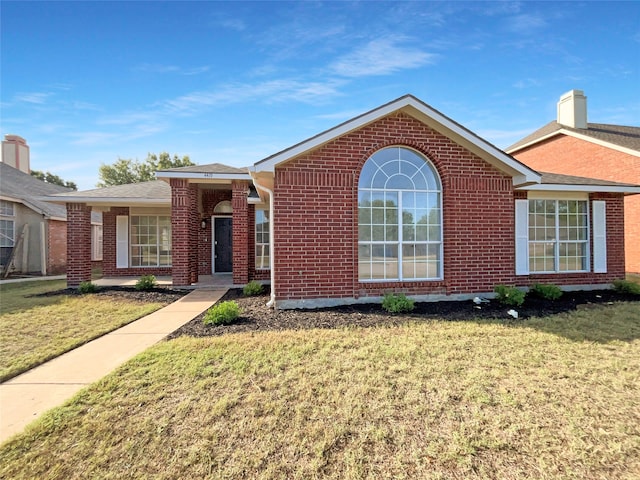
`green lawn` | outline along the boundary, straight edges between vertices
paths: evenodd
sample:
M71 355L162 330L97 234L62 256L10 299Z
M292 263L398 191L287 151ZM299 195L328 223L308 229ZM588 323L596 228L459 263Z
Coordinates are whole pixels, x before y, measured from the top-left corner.
M0 285L0 381L4 381L99 336L156 310L163 305L159 303L144 303L91 295L77 296L73 295L39 296L34 295L64 288L67 284L63 281L40 281Z
M199 339L181 338L156 345L82 392L64 406L53 410L19 436L0 447L0 477L20 479L150 478L265 479L481 479L640 479L640 304L628 303L596 307L554 317L516 322L431 322L394 327L251 333Z

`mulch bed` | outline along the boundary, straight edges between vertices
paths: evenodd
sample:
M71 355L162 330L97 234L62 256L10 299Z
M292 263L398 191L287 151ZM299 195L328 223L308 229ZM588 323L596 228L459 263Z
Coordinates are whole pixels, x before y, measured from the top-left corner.
M208 326L203 323L204 314L197 317L170 335L169 339L184 336L200 337L252 331L293 330L320 328L368 327L401 325L410 322L433 320L444 320L501 319L512 322L521 321L533 316L543 317L596 305L624 301L637 301L640 309L640 297L620 294L610 290L567 292L558 300L552 301L528 297L523 305L514 309L518 311L518 320L507 314L510 309L494 301L477 306L471 301L449 301L416 303L414 312L407 314L390 314L383 310L379 304L366 304L310 310L282 310L276 311L265 306L270 296L243 297L241 289L231 289L220 301L235 300L240 307L241 315L234 324L226 326Z
M176 289L169 287L158 287L145 291L141 291L137 290L133 287L117 286L110 286L108 287L98 287L97 292L88 294L81 294L77 288L69 288L41 293L33 295L33 297L44 297L66 295L74 296L89 295L94 295L102 297L110 297L116 299L120 298L130 300L143 302L169 304L174 302L190 292L187 290Z

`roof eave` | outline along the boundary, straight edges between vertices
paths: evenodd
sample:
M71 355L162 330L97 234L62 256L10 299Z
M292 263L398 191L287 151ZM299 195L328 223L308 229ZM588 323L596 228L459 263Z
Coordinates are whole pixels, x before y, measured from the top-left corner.
M61 204L74 203L84 203L91 206L133 206L137 205L152 206L171 206L171 198L139 198L117 197L92 197L70 196L65 197L59 196L54 197L42 197L41 200L53 203Z
M169 172L164 171L160 172L156 172L156 177L162 180L174 178L180 179L197 180L207 181L208 180L226 180L230 181L235 180L251 180L251 176L247 173L219 173L197 172Z
M376 121L395 112L402 111L408 114L467 148L497 168L510 174L515 185L541 182L541 176L536 172L504 152L482 139L436 110L411 95L407 95L366 113L280 152L257 163L250 170L256 172L261 171L274 172L277 166L309 151L317 148L333 140Z
M553 191L555 192L564 191L594 193L622 193L626 195L631 195L640 194L640 186L629 186L623 185L617 186L595 185L558 184L536 184L516 188L516 190L531 191Z

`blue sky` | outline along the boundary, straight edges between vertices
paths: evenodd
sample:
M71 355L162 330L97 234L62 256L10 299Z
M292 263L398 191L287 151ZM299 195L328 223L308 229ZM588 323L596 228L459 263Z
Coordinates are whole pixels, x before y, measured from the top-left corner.
M640 2L163 2L1 2L1 114L0 133L21 135L30 143L32 169L48 170L89 190L98 182L98 165L126 158L144 160L149 152L188 155L198 165L217 162L240 167L250 164L409 92L502 149L555 118L557 99L569 89L583 89L587 95L589 122L640 125Z

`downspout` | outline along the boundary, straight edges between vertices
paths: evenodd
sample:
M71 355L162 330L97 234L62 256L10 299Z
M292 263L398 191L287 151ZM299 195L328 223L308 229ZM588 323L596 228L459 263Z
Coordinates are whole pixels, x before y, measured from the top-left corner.
M269 196L269 234L270 246L269 250L270 254L270 288L271 294L267 306L275 308L275 269L274 226L274 208L273 191L259 184L252 171L249 168L249 173L252 178L255 187Z

